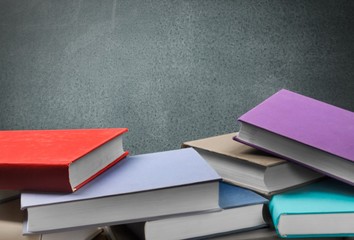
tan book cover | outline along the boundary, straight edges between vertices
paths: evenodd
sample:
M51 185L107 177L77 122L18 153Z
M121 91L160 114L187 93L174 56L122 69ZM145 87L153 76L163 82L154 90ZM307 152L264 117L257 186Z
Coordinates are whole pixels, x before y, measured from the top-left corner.
M195 149L218 173L222 177L224 181L253 190L263 195L268 196L311 182L320 178L322 175L304 167L256 149L236 141L233 139L238 133L234 132L191 141L187 141L182 144L182 148L191 147Z
M266 167L275 165L285 163L285 160L271 155L246 145L233 140L233 138L238 133L235 132L201 139L197 140L184 142L181 147L193 147L201 149L223 155L231 157L239 161L244 161Z

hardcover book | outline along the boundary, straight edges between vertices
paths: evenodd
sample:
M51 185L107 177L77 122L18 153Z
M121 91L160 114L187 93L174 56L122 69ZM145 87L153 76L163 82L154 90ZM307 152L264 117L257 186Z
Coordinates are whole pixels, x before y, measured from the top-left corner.
M127 157L74 193L68 194L25 193L21 194L22 209L27 209L28 219L26 228L28 232L45 232L90 226L102 226L149 220L170 215L209 211L219 211L218 198L218 189L220 177L194 149L180 149L169 151L145 154Z
M23 222L25 219L25 213L20 210L20 202L18 198L14 200L3 203L0 204L0 240L60 240L64 239L87 240L92 239L103 231L102 229L95 227L90 227L77 230L59 232L47 234L22 235L23 226Z
M318 173L270 154L264 152L233 140L237 133L229 133L221 135L186 142L182 143L182 147L192 147L217 171L224 181L256 191L261 194L269 196L275 193L283 191L293 187L308 183L323 176Z
M196 214L190 214L151 221L128 225L140 238L148 240L157 240L201 238L205 239L213 236L229 234L233 232L239 232L266 227L267 225L263 218L263 210L264 204L268 204L268 200L254 192L224 182L220 182L219 193L219 204L223 211L210 213Z
M281 237L293 238L304 237L345 237L354 236L354 187L339 181L332 179L327 179L287 192L275 195L271 199L269 206L270 213L276 230Z
M56 130L20 130L0 131L0 189L27 191L56 192L73 192L88 182L126 156L128 153L123 150L122 139L122 135L129 129L123 128L113 128L111 129L78 129Z
M283 157L287 159L301 164L322 173L348 183L354 185L354 113L340 108L305 96L286 90L281 90L264 101L243 115L238 119L241 124L240 132L234 139L241 142Z

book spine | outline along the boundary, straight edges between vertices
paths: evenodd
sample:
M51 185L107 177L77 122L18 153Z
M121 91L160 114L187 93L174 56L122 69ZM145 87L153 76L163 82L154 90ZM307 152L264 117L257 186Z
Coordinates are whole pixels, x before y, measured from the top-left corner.
M60 192L72 192L73 190L70 184L69 179L69 171L67 165L42 165L14 164L4 164L0 166L0 189L17 190L21 191Z

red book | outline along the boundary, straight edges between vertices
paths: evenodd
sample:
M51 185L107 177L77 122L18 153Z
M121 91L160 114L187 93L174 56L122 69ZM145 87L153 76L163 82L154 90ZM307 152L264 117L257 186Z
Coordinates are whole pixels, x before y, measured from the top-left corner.
M0 131L0 189L5 189L25 191L72 192L81 187L88 182L125 157L129 153L123 150L122 135L129 130L126 128L110 128L108 129L77 129L55 130L18 130Z

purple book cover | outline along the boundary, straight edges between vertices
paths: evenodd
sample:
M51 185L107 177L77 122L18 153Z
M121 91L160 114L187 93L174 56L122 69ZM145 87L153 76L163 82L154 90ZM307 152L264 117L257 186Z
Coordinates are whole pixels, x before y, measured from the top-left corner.
M283 89L273 95L240 117L238 120L258 127L288 138L354 162L354 113L326 103Z

